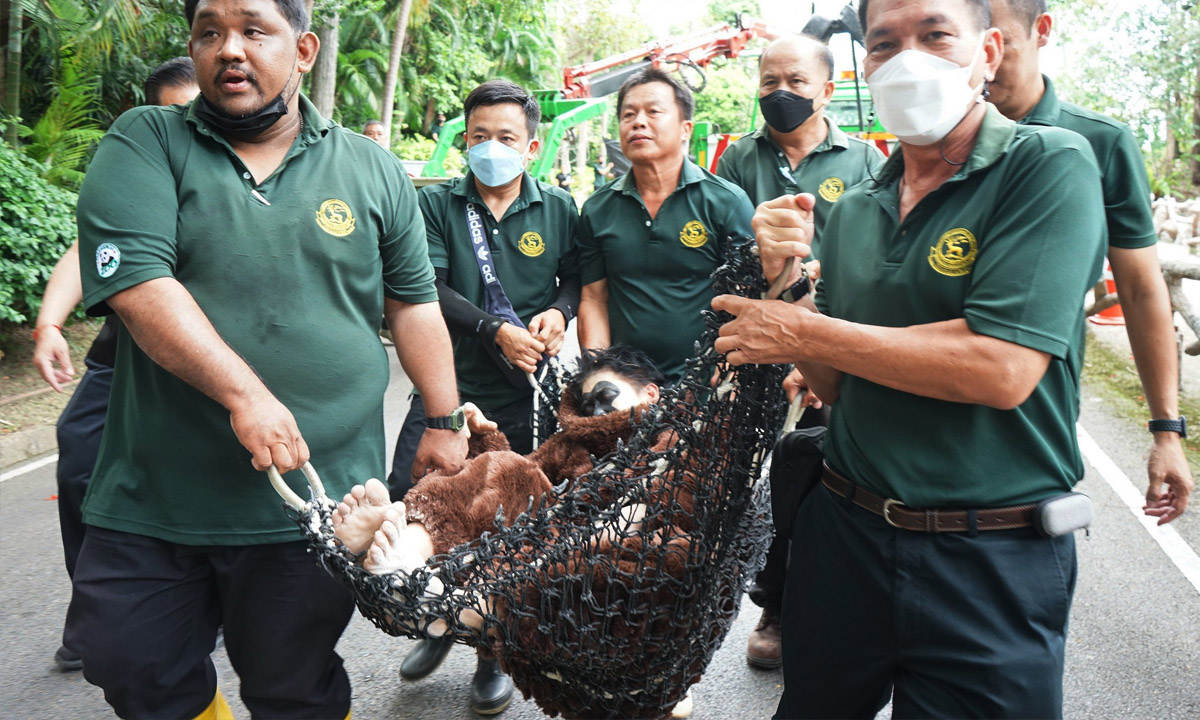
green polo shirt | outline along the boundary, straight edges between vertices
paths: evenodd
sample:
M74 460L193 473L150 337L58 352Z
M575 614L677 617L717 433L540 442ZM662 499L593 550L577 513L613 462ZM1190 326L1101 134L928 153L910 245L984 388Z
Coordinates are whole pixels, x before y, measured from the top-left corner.
M187 107L142 107L123 114L104 137L83 183L77 210L84 302L93 314L107 313L107 297L155 278L174 278L186 288L223 339L251 366L295 417L330 497L341 497L353 484L385 473L383 397L389 378L389 363L377 334L385 296L409 303L435 302L437 298L414 188L396 157L368 139L322 119L310 102L301 96L303 130L276 172L258 185L226 141ZM253 470L250 455L233 434L228 411L153 362L124 332L120 334L106 430L84 507L85 523L191 545L245 545L300 540L300 533L284 512L264 473ZM301 474L287 477L294 488L304 488Z
M1022 124L1065 128L1083 136L1091 146L1098 162L1102 178L1103 197L1108 233L1108 244L1113 247L1131 249L1154 246L1159 241L1154 228L1149 183L1144 162L1136 140L1128 126L1109 117L1059 100L1050 79L1044 76L1045 91L1040 101L1030 114L1022 120Z
M753 238L750 222L754 209L743 190L685 159L677 188L663 203L652 220L636 187L632 170L594 193L582 206L579 233L581 278L583 285L606 279L611 343L629 344L646 352L671 381L680 378L704 328L701 312L709 308L713 297L710 275L724 260L724 240Z
M1035 501L1072 487L1084 474L1075 434L1084 333L1083 295L1100 274L1104 243L1103 218L1094 210L1102 192L1092 150L1079 135L1058 129L1018 126L990 107L967 163L951 178L919 202L902 223L898 221L898 187L903 169L903 155L897 152L883 168L879 187L869 181L847 193L835 208L816 249L824 270L817 304L827 315L866 325L904 327L964 318L970 330L1050 354L1049 368L1029 398L1013 411L943 401L890 389L847 373L833 411L825 452L831 466L877 493L915 507L998 507Z
M472 202L481 217L496 275L517 315L527 326L533 317L551 307L558 295L558 279L578 274L578 251L576 239L578 212L574 199L566 192L524 174L520 194L498 222L482 200L472 174L423 188L417 194L424 221L432 266L447 269L446 284L481 309L484 305L484 284L466 223L465 206ZM476 336L454 338L454 357L460 395L464 401L471 400L486 411L508 405L532 394L532 387L516 388L507 382Z
M809 193L815 197L814 224L817 238L822 233L830 211L846 190L877 174L885 159L878 149L868 143L848 136L826 117L827 137L793 168L785 153L770 136L769 128L765 125L731 144L720 157L716 174L742 188L755 205L786 195Z

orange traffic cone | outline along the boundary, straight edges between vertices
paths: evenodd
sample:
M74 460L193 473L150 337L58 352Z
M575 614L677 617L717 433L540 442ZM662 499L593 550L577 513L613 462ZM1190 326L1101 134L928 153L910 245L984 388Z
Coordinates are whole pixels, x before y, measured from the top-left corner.
M1125 320L1121 306L1119 302L1088 317L1093 324L1109 326L1125 326ZM1113 277L1110 265L1106 259L1103 277L1107 294L1117 294L1117 289Z

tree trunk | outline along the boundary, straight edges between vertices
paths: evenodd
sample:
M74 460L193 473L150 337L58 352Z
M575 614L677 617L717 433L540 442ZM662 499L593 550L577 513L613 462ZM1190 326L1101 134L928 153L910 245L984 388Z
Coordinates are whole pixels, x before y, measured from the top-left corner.
M573 174L575 178L583 178L588 168L588 163L590 139L590 132L593 121L587 121L577 126L577 137L575 166Z
M434 98L430 97L427 100L423 118L422 133L428 135L432 127L436 112L435 103Z
M340 15L336 12L316 32L320 42L320 48L316 63L311 74L310 98L322 116L329 119L332 115L335 101L336 78L339 38Z
M412 5L412 0L401 0L398 13L389 59L382 102L383 104L380 115L384 126L385 146L390 148L391 140L392 118L399 71L399 66L406 35L406 31Z
M1193 110L1190 157L1189 161L1191 169L1191 179L1193 187L1200 187L1200 67L1198 67L1195 87L1193 95Z
M557 165L558 172L568 175L571 171L570 157L571 143L564 137L560 144ZM557 184L557 178L553 177L547 180L552 184Z
M21 32L23 17L21 0L9 0L9 35L7 45L7 59L5 75L5 113L11 118L6 131L6 139L13 148L18 146L19 136L16 120L20 115L20 97L21 45Z
M306 13L308 18L310 29L312 25L313 12L314 8L314 0L305 0L305 5Z

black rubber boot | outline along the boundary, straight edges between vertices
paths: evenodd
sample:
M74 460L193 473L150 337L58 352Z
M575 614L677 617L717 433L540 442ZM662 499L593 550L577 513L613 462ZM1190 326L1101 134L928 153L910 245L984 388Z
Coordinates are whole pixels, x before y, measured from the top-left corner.
M478 661L477 668L471 682L470 708L479 715L496 715L505 710L511 702L513 694L513 684L511 679L501 671L498 660L494 659L485 659L481 657Z
M81 670L83 666L83 662L81 656L68 649L66 646L61 646L55 653L53 659L60 671L65 672L72 672Z
M406 680L419 680L431 674L443 661L454 643L453 636L449 635L441 637L422 640L414 650L407 655L401 665L399 675Z

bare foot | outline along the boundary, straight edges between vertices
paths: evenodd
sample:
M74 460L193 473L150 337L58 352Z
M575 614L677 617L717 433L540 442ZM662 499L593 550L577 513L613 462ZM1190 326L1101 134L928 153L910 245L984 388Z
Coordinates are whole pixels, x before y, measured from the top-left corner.
M373 574L381 575L401 571L408 573L424 564L424 560L401 536L406 524L403 514L389 508L385 513L385 517L379 528L374 534L374 539L363 562L364 568Z
M670 717L674 720L681 720L689 717L693 710L693 699L690 687L686 693L683 699L679 701L672 710Z
M400 502L391 503L388 489L377 479L372 478L363 485L356 485L345 496L332 515L332 520L335 536L339 538L349 551L356 554L366 550L373 540L376 531L384 520L387 512L392 511L402 518L405 511L404 504Z

